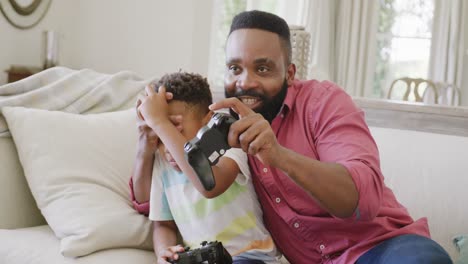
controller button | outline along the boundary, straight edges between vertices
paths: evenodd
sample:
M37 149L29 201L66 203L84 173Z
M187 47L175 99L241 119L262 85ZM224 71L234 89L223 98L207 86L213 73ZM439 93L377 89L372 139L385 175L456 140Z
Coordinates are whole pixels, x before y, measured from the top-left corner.
M190 150L192 148L192 144L190 142L186 142L188 143L185 143L184 148L186 151Z

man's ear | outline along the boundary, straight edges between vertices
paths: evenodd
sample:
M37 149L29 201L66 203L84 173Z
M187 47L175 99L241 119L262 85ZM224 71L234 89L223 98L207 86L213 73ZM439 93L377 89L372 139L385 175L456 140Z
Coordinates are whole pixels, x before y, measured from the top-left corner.
M294 80L295 79L296 67L294 63L290 63L288 66L286 74L287 74L286 79L289 87L292 83Z
M210 120L214 113L213 111L209 110L207 114L204 117L202 121L204 126L205 125L210 121Z

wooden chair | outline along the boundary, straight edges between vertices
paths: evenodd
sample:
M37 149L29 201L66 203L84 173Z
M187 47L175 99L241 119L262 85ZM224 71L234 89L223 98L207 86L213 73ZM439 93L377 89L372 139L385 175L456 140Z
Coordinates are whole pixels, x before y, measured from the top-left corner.
M414 78L405 77L394 80L391 85L387 95L387 99L392 99L392 94L396 85L402 82L406 84L406 90L401 100L405 101L409 101L409 96L412 91L414 96L414 101L419 102L424 102L436 104L438 103L438 91L435 84L429 80L418 78ZM420 92L421 84L426 84L426 89ZM431 90L431 95L428 102L424 97L430 97L426 95Z
M450 106L459 106L460 104L460 90L456 85L444 82L436 82L435 85L437 89L438 93L438 104Z

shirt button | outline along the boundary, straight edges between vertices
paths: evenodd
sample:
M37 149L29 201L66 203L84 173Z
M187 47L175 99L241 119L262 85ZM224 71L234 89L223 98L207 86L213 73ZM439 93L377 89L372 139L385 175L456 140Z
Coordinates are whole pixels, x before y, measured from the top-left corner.
M284 114L281 114L280 117L283 118L284 118Z
M324 258L327 259L329 258L329 255L324 255Z
M296 222L296 224L295 222L293 226L296 228L300 228L298 227L300 226L298 222Z
M325 248L325 246L323 244L319 246L320 250L326 249Z
M267 168L263 168L263 172L266 173L268 172L268 169Z
M276 203L280 203L281 201L282 200L278 197L275 199Z

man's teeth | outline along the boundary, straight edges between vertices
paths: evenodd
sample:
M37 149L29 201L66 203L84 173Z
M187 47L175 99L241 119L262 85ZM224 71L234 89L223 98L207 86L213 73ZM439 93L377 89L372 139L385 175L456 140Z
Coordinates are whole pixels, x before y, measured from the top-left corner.
M252 105L256 103L257 101L257 99L253 98L244 98L243 97L242 102L247 105Z

